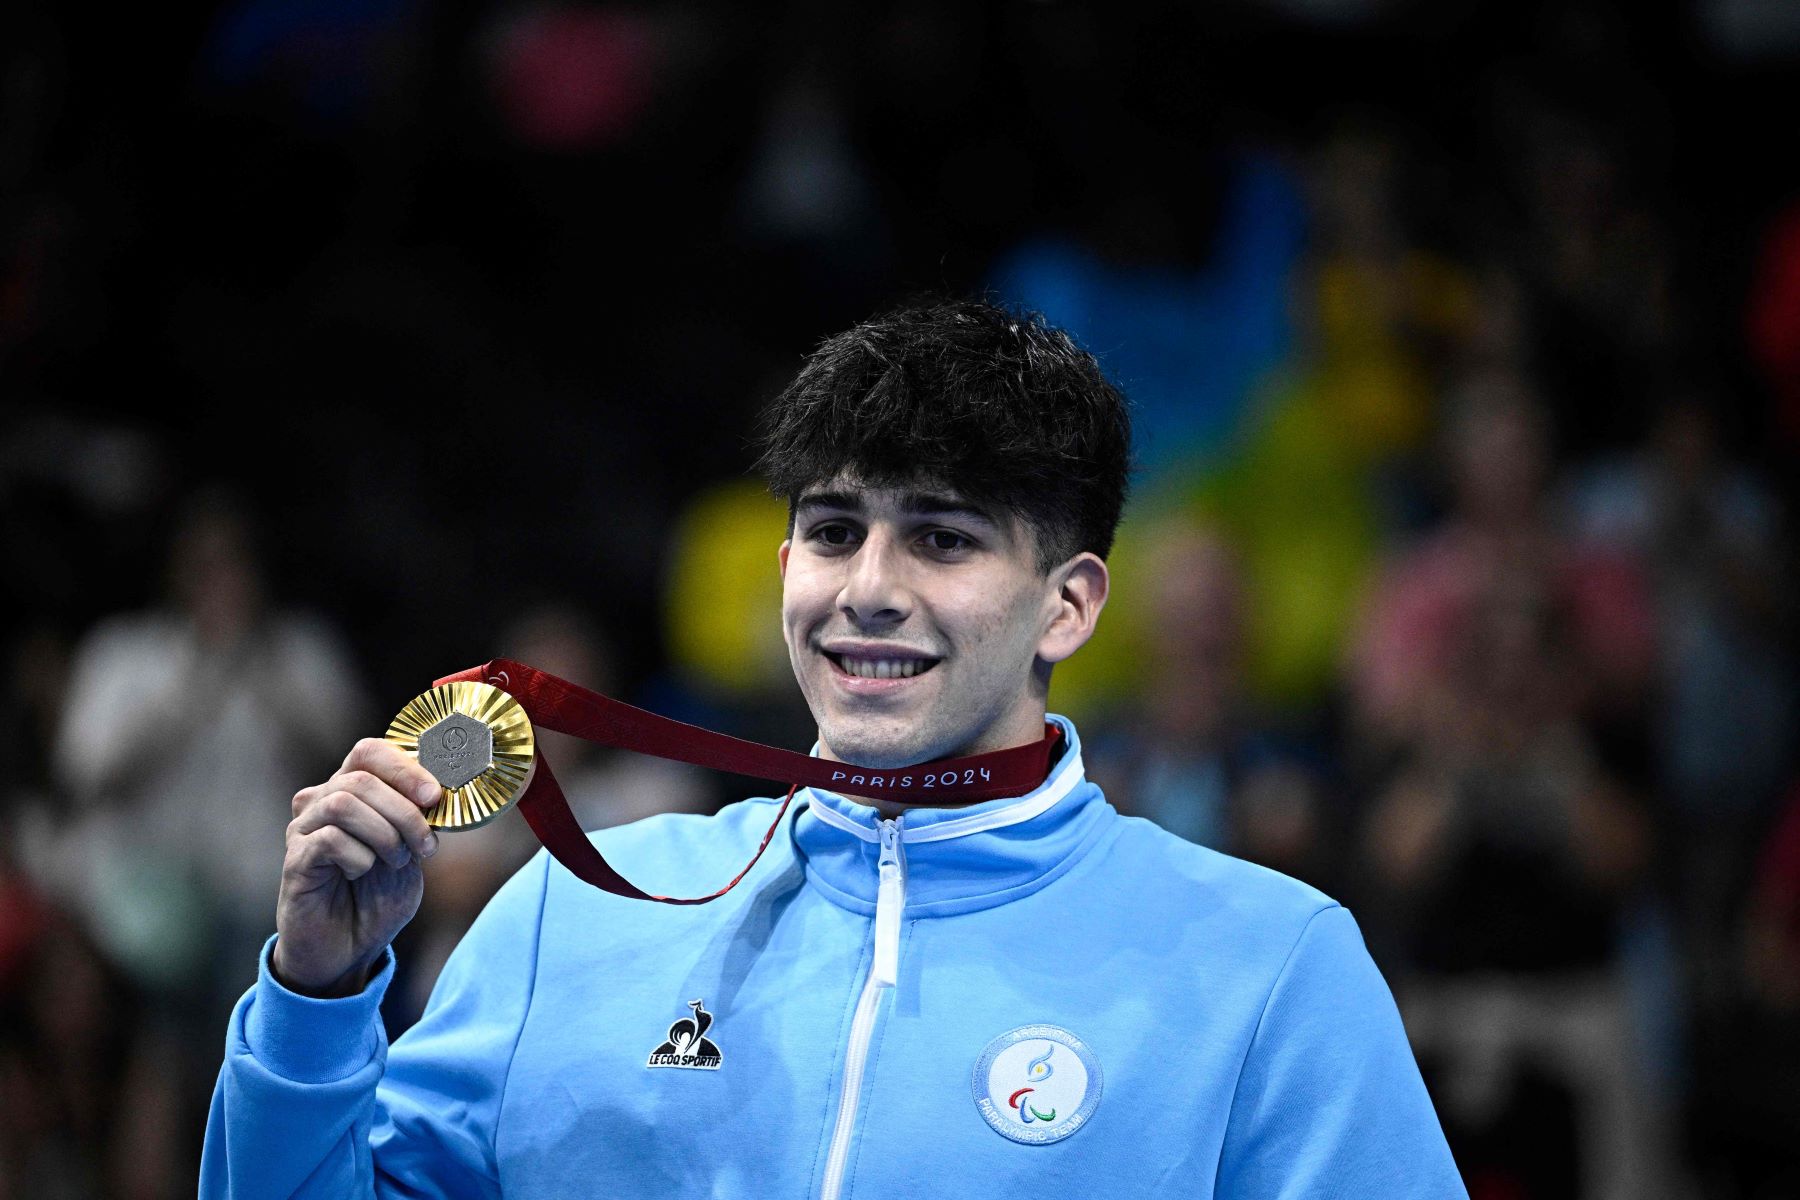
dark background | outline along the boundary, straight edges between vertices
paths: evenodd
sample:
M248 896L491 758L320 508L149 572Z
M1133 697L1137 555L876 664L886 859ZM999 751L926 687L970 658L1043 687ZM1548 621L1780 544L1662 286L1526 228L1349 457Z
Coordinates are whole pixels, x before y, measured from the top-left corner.
M1595 984L1637 1074L1608 1092L1569 1052L1519 1049L1499 1100L1458 1105L1456 1054L1415 1041L1474 1195L1800 1195L1792 1080L1800 1003L1800 858L1791 821L1793 654L1787 526L1800 426L1800 160L1794 153L1800 18L1745 3L1257 3L519 4L380 0L87 10L24 0L0 12L0 554L8 647L0 905L0 1197L187 1193L227 1009L254 969L234 939L186 975L134 968L96 912L83 815L152 804L154 762L96 784L57 766L107 734L70 714L99 630L166 617L172 645L209 620L189 583L225 560L249 580L230 646L254 645L289 612L332 631L360 734L433 677L530 641L516 618L540 611L616 695L799 747L812 736L780 664L742 680L704 635L745 584L678 569L702 497L724 495L765 528L768 514L740 494L757 409L819 340L910 294L980 292L1045 312L1087 342L1141 406L1140 524L1178 517L1213 540L1189 557L1121 552L1119 588L1159 599L1120 627L1172 634L1224 612L1243 626L1215 660L1217 694L1184 708L1122 640L1052 703L1082 716L1116 803L1176 825L1123 766L1152 752L1225 779L1214 841L1344 895L1416 1028L1405 980L1489 980L1511 999ZM1604 779L1549 858L1581 863L1569 891L1509 892L1542 861L1479 854L1458 897L1393 882L1409 784L1456 736L1382 724L1357 666L1410 555L1484 523L1458 480L1459 412L1531 412L1544 474L1519 537L1569 549L1604 533L1608 479L1641 501L1702 441L1683 504L1606 548L1642 584L1620 603L1650 630L1635 669L1595 670L1579 632L1541 643L1560 728L1580 729ZM1361 449L1320 488L1307 455L1258 452L1295 380L1313 380ZM1751 766L1725 780L1672 716L1705 671L1758 728ZM1282 555L1316 537L1341 567L1309 643L1286 658L1272 590L1310 569ZM190 897L218 928L265 934L273 919L196 882ZM276 810L337 757L296 741L292 785L250 802ZM1613 1150L1590 1113L1624 1089L1646 1098ZM1518 577L1478 536L1450 577ZM688 777L685 805L709 807L753 784ZM1446 903L1462 923L1447 955L1418 916ZM451 941L498 865L434 920ZM1730 651L1694 667L1692 629L1729 629ZM223 529L213 557L181 557L199 527ZM156 753L205 755L183 726ZM1737 661L1758 665L1758 688L1729 686ZM280 847L256 844L267 875L272 902ZM1568 924L1593 935L1538 954ZM254 672L229 645L220 671Z

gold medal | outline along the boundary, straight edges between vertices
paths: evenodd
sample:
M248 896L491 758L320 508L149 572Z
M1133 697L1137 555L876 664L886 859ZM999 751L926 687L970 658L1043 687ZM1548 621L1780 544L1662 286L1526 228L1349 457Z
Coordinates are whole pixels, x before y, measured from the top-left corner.
M529 783L535 764L535 738L529 718L514 697L494 686L478 682L456 682L439 685L413 699L394 717L384 738L417 758L444 788L440 801L425 813L429 825L442 830L472 829L488 822L510 807Z

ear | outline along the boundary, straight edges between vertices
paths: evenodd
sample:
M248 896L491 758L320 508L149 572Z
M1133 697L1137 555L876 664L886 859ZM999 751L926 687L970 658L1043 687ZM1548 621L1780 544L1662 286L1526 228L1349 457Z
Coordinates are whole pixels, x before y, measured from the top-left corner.
M1092 552L1082 552L1051 573L1057 589L1047 599L1047 622L1036 652L1041 660L1054 664L1069 658L1091 637L1109 592L1110 578L1105 562Z
M784 581L791 547L791 538L783 541L778 548L778 562L780 578Z

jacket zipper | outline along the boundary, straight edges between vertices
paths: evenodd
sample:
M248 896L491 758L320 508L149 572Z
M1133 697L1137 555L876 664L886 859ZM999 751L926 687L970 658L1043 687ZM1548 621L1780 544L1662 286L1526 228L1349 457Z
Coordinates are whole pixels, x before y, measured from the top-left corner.
M865 1066L882 992L896 984L901 916L905 901L905 861L901 845L900 818L880 821L879 885L874 926L874 952L870 970L862 989L852 1021L839 1104L819 1200L839 1200L850 1141L854 1130Z

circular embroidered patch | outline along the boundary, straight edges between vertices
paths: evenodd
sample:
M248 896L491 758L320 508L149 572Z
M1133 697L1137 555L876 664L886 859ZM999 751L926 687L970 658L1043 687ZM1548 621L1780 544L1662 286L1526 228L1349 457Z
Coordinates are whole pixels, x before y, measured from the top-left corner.
M1002 1034L987 1045L975 1065L971 1085L977 1110L995 1131L1012 1140L1027 1144L1046 1144L1070 1136L1088 1121L1100 1101L1102 1082L1100 1063L1087 1045L1070 1031L1051 1025L1027 1025Z

